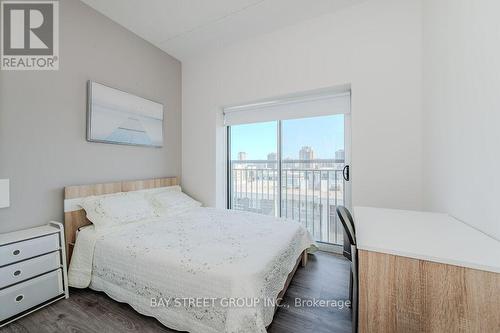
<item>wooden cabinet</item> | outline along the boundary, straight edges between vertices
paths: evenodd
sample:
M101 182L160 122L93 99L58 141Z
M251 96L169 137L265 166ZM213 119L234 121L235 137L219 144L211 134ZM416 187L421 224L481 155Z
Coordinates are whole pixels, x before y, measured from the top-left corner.
M364 250L359 250L359 332L377 333L406 332L500 332L500 274L468 268Z

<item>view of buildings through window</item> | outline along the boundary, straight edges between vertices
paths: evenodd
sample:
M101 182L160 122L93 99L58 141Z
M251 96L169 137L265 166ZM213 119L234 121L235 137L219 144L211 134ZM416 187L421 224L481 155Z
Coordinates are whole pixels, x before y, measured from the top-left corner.
M335 212L336 206L344 204L345 186L342 171L345 165L344 122L344 115L329 116L230 126L230 208L289 218L298 221L308 228L317 240L325 243L342 244L342 229Z

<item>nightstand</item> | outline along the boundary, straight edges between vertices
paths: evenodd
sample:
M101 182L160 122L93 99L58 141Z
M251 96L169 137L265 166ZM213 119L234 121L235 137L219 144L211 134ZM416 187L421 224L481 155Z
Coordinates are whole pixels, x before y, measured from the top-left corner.
M69 297L67 277L66 259L63 224L56 222L51 222L47 225L9 233L0 234L0 327L58 300Z

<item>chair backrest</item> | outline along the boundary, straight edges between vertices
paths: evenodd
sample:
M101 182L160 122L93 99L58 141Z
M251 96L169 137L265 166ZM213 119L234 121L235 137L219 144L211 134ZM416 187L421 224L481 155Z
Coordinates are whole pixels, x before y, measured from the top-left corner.
M352 216L347 208L343 206L337 206L336 210L337 212L338 217L339 217L348 237L349 243L352 245L356 245L355 229L354 222Z

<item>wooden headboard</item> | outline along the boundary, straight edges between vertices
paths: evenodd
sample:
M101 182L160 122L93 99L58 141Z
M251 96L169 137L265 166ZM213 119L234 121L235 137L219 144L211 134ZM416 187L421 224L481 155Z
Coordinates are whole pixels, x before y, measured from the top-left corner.
M76 233L79 228L92 223L86 218L86 212L82 209L71 209L68 205L68 200L82 198L91 196L133 191L178 185L178 181L177 177L168 177L166 178L158 178L145 180L127 181L108 183L73 186L65 187L64 197L65 203L64 223L66 246L67 261L69 263L76 238Z

